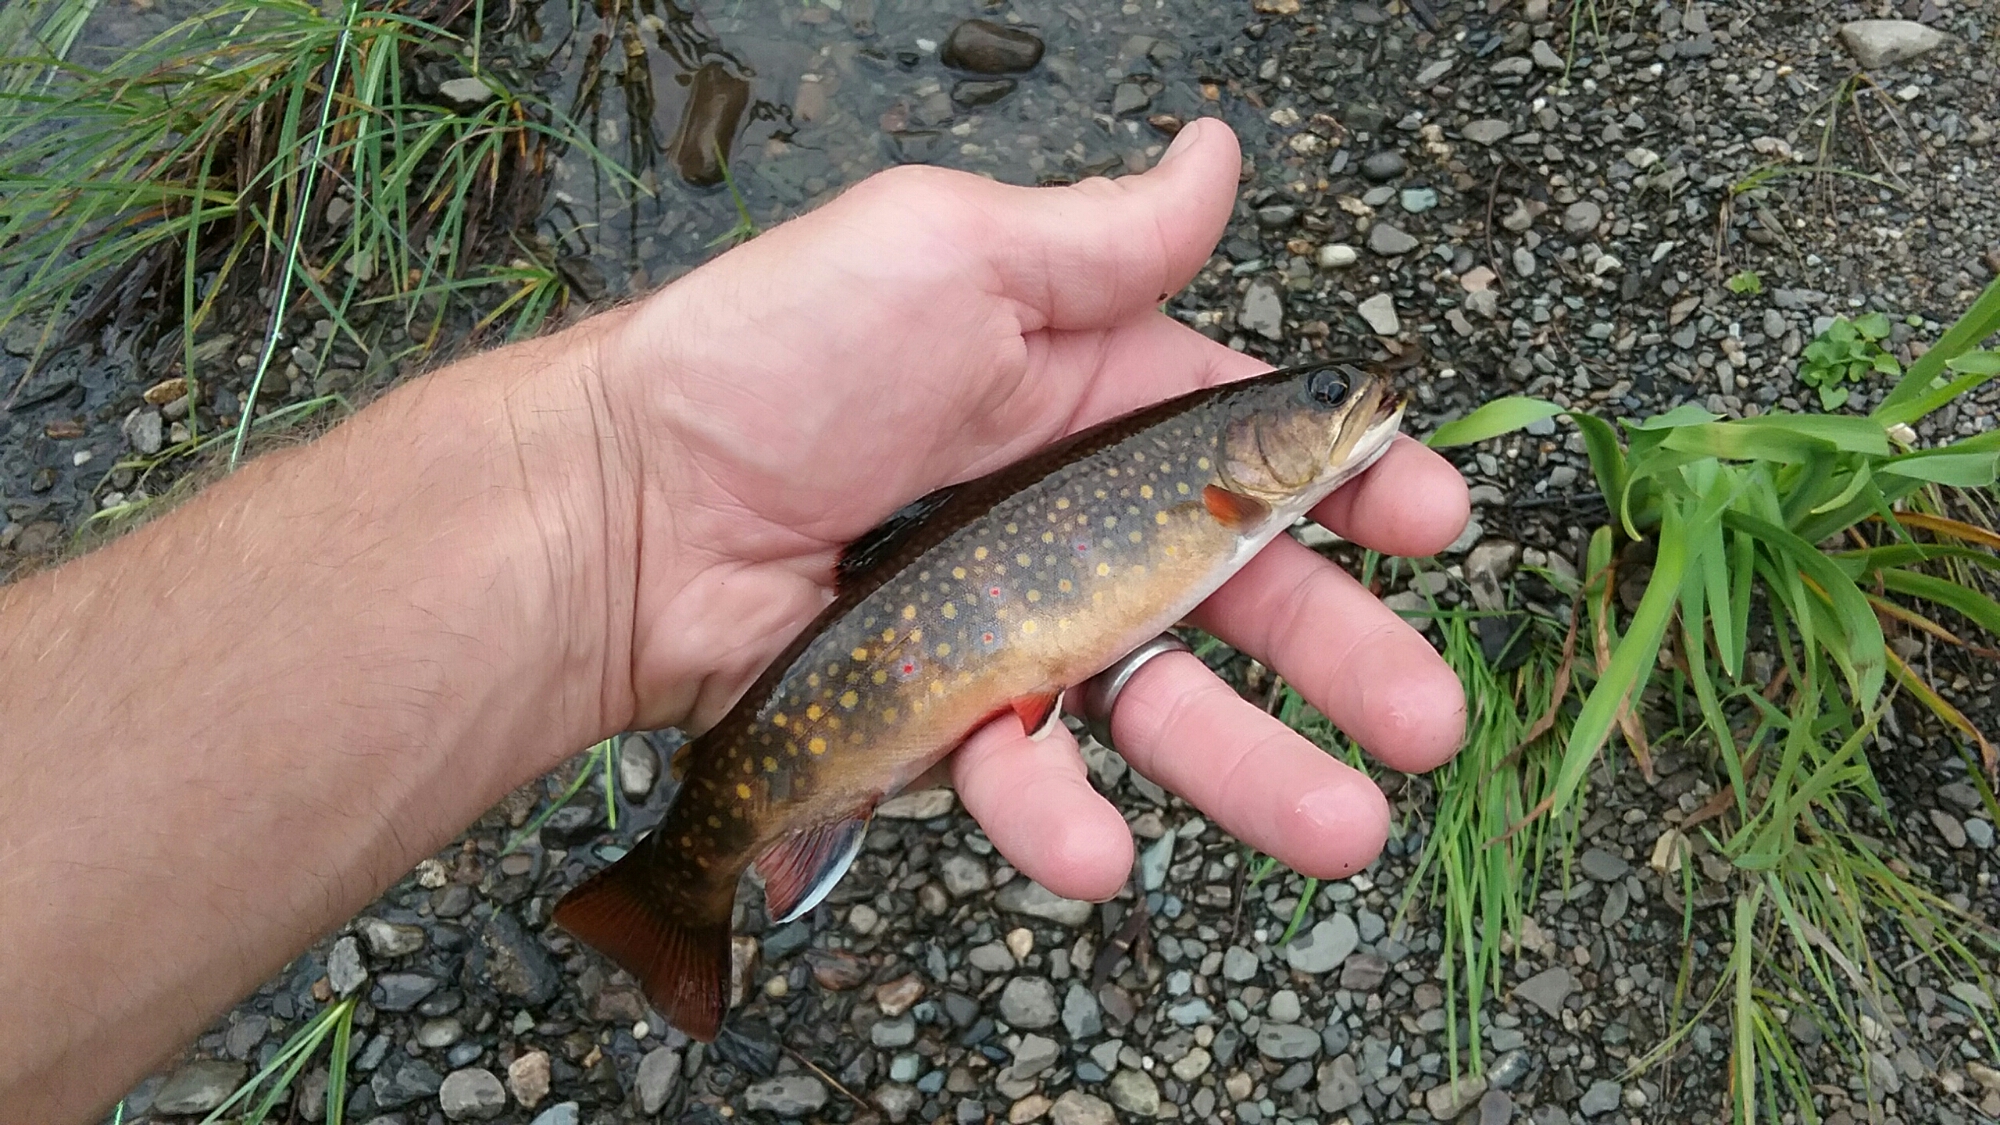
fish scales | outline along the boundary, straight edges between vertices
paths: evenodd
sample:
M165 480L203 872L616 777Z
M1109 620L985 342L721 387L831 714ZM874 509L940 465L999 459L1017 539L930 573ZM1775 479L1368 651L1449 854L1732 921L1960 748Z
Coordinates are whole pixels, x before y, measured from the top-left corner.
M935 494L849 550L836 599L765 672L720 724L686 747L683 789L664 822L606 876L644 871L593 892L593 880L558 908L558 919L646 980L656 1003L690 1034L712 1034L721 1014L718 979L660 975L689 952L646 920L705 918L700 943L724 948L740 870L758 862L775 915L807 910L845 870L875 804L918 776L985 722L1012 709L1028 721L1062 692L1173 624L1330 488L1324 465L1308 464L1314 486L1255 497L1244 476L1273 476L1296 429L1273 422L1300 414L1300 388L1321 367L1284 372L1183 397L1097 427L991 476ZM1397 416L1380 380L1338 366L1343 394L1374 396L1314 459L1350 454L1347 476L1385 448ZM1328 423L1306 410L1309 434Z

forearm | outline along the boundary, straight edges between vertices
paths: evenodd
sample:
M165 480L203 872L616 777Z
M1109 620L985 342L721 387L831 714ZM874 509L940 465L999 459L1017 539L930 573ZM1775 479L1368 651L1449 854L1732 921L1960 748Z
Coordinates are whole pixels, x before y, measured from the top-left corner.
M396 392L313 445L259 459L171 515L87 558L0 591L0 997L0 1121L66 1121L96 1109L320 934L350 915L512 788L630 718L631 503L590 365L598 325L468 361Z

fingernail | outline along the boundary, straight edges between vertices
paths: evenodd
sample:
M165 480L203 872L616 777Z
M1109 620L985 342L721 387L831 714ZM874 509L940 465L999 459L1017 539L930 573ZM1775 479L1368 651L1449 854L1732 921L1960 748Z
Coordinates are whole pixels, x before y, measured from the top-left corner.
M1352 802L1341 788L1336 786L1310 790L1300 795L1295 806L1297 813L1317 831L1330 832L1346 827L1352 816Z
M1159 161L1159 165L1165 165L1192 146L1192 137L1203 125L1205 118L1196 118L1183 126Z

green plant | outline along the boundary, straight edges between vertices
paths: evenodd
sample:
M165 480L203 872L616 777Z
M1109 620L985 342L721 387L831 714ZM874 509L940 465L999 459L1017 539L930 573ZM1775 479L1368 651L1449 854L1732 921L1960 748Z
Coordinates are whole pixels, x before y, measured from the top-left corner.
M1724 284L1733 293L1752 296L1761 294L1764 290L1764 285L1760 274L1756 270L1744 269L1730 276Z
M500 854L505 855L515 851L541 828L554 813L567 805L593 776L601 776L604 796L607 826L613 829L617 827L617 796L616 767L618 751L618 738L602 740L585 752L583 762L572 779L555 800L530 819L503 847Z
M1829 410L1837 409L1847 401L1849 393L1846 383L1860 384L1871 374L1900 375L1900 364L1881 344L1890 335L1891 325L1888 316L1878 311L1853 320L1839 316L1805 348L1798 378L1807 385L1816 388L1823 408Z
M330 1037L323 1121L325 1125L344 1125L349 1065L353 1053L352 1032L358 997L350 996L328 1006L293 1033L269 1061L234 1090L224 1102L204 1117L199 1125L215 1125L226 1120L233 1125L262 1125L290 1091L292 1083Z
M480 70L475 44L423 17L448 10L430 0L354 0L327 10L304 0L228 0L104 61L86 64L52 49L0 62L0 329L24 320L34 328L35 362L104 320L152 309L181 333L180 365L198 402L204 379L193 342L203 327L219 320L265 319L260 358L241 417L252 418L265 373L287 335L290 305L307 301L336 328L327 340L300 343L324 362L335 352L428 351L491 304L484 291L498 290L515 313L513 334L532 332L555 303L548 295L554 272L494 266L524 248L518 231L534 218L549 161L565 147L587 152L622 185L636 182L602 158L583 130L548 104ZM486 97L455 101L420 90L412 67L420 59L481 77ZM166 302L135 300L152 289Z
M1991 574L2000 573L2000 535L1948 514L1970 506L1961 490L1987 490L2000 475L2000 432L1915 449L1912 423L2000 373L2000 355L1976 347L2000 328L2000 283L1995 283L1907 372L1869 417L1776 414L1729 421L1688 405L1645 420L1616 423L1531 398L1503 399L1437 430L1434 446L1481 440L1565 412L1579 426L1611 520L1591 537L1583 598L1601 665L1565 740L1542 816L1571 810L1587 770L1616 727L1645 765L1642 702L1668 666L1674 698L1691 700L1694 718L1683 739L1708 751L1723 779L1723 792L1701 818L1683 823L1730 863L1737 944L1709 1004L1726 997L1735 1030L1731 1101L1736 1120L1777 1119L1786 1100L1811 1121L1810 1082L1778 1011L1810 1003L1838 1047L1861 1058L1867 1043L1849 998L1885 1005L1894 984L1878 957L1886 920L1943 974L1981 982L2000 938L1991 925L1921 888L1877 840L1888 832L1887 810L1865 750L1895 684L1981 750L1977 778L1993 812L1994 748L1933 684L1886 643L1885 624L1975 653L1940 611L2000 638L2000 604L1987 592ZM1652 554L1636 608L1622 615L1614 590L1637 566L1628 549L1644 544Z

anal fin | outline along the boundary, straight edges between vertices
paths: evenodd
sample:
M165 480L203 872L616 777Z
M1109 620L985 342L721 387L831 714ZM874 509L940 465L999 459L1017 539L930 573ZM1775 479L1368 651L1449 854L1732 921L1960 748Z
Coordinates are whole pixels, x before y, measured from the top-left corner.
M764 880L767 912L775 923L789 922L809 911L827 895L852 864L863 843L872 815L872 808L846 819L820 824L802 830L768 850L754 865Z
M1014 701L1011 706L1021 722L1023 729L1032 740L1038 741L1048 736L1060 720L1060 708L1063 692L1059 691L1053 693L1023 697Z

